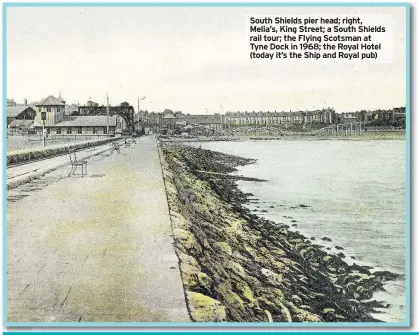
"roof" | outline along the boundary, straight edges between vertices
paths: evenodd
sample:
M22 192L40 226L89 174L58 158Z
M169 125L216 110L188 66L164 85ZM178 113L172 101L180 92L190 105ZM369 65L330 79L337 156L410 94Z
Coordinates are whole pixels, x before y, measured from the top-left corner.
M107 116L100 115L98 116L81 116L67 117L61 122L48 126L51 127L107 127ZM109 126L116 127L116 116L109 116ZM42 126L38 121L34 126Z
M163 115L163 119L174 119L177 117L172 113L165 112Z
M57 106L62 106L66 105L58 98L55 98L55 97L51 95L46 98L43 99L37 103L36 102L36 106L54 106L59 105Z
M221 122L221 117L218 115L188 115L187 118L188 121L191 121L195 123L202 124L220 124Z
M7 107L7 117L15 118L16 117L27 109L30 108L34 111L36 111L30 106L18 106L14 107Z
M8 127L11 128L15 128L13 127L20 128L29 128L34 122L34 120L23 120L15 119L10 123Z

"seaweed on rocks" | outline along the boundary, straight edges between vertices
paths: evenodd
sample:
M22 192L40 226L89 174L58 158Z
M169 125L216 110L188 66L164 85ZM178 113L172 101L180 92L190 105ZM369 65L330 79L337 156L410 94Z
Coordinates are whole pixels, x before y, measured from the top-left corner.
M326 252L323 247L297 232L290 231L288 226L259 217L244 206L250 195L240 191L233 179L200 171L208 171L225 174L235 172L238 165L253 164L253 160L177 144L160 143L163 172L177 253L179 258L182 279L192 320L197 321L263 322L364 322L379 321L370 316L378 308L387 307L384 303L370 300L376 290L383 290L384 281L395 279L397 275L386 271L374 272L371 268L355 264L349 265L337 255Z

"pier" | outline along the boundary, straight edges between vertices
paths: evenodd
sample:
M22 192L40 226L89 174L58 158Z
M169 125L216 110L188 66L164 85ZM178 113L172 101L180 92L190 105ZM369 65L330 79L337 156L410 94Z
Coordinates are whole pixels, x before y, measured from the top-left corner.
M190 320L186 306L183 288L173 241L171 225L155 136L138 138L135 144L121 148L120 153L105 151L86 159L88 175L83 177L79 174L68 176L70 165L64 165L49 173L8 191L7 214L7 274L5 280L7 284L7 305L5 309L7 322L16 325L23 322L154 322L159 321L186 322ZM51 164L45 159L45 165Z

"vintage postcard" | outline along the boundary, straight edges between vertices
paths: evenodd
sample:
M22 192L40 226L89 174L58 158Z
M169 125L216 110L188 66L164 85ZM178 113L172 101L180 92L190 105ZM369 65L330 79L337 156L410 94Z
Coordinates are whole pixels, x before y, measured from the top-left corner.
M410 211L409 149L410 135L410 9L408 4L319 4L173 3L167 4L65 3L8 4L3 7L4 107L6 205L5 209L4 326L173 326L222 324L226 326L408 326L410 322Z

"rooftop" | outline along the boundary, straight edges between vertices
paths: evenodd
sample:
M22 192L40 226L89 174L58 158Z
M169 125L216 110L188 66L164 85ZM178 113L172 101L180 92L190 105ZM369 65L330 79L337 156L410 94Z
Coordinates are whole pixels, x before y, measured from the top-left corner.
M30 108L34 110L33 107L29 106L17 106L15 107L7 107L7 117L12 117L12 118L16 117L27 109Z
M65 106L65 105L59 98L55 98L55 97L51 95L46 98L44 98L38 102L37 101L36 106Z
M51 127L107 127L107 116L99 115L101 116L80 116L66 117L63 121L50 126ZM109 126L114 127L116 126L116 116L109 116ZM42 126L38 121L34 126Z
M23 120L15 119L10 123L8 127L11 128L20 127L25 128L29 128L34 122L34 120Z

